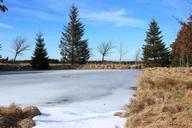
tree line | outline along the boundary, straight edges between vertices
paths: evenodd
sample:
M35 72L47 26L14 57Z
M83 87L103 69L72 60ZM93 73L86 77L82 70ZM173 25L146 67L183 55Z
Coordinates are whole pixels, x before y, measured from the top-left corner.
M184 22L180 21L181 27L180 31L178 32L176 40L171 45L172 50L173 48L172 54L173 64L177 66L185 67L185 66L187 67L192 65L192 16L191 16L186 20L188 21Z
M145 67L157 67L180 66L188 66L192 65L192 23L192 16L190 16L186 22L180 21L181 27L180 31L178 32L176 40L172 43L170 47L166 47L165 43L163 40L163 36L157 21L154 19L150 22L148 31L146 32L146 36L145 43L142 48L142 56L141 58ZM65 26L61 35L60 43L59 47L63 62L73 64L83 64L87 63L91 55L91 50L89 47L87 39L83 39L85 28L79 17L79 12L76 6L72 5L70 9L69 17L70 19L69 23ZM36 69L47 69L49 66L49 59L47 51L45 47L44 39L42 33L38 33L36 39L36 46L34 52L32 56L31 63L32 67ZM21 55L24 51L28 50L29 46L24 38L19 37L14 40L13 48L15 55L13 61L15 63L17 56ZM102 55L102 61L105 61L105 57L109 55L114 47L113 43L111 41L107 41L100 44L97 48L98 52ZM127 55L127 51L120 43L119 54L119 61L121 61L123 56ZM9 9L4 5L0 4L0 10L4 12ZM140 49L135 56L135 61L140 60ZM0 0L1 4L4 0ZM2 47L0 44L0 50Z
M148 67L166 67L170 66L174 67L178 66L183 67L188 67L192 65L192 14L187 20L186 22L182 21L178 21L181 26L181 27L174 42L170 45L170 49L168 46L167 48L165 44L163 41L162 31L160 29L157 22L153 19L150 24L149 27L145 41L146 43L143 47L143 61L145 66Z
M73 5L70 9L69 17L70 19L69 23L65 26L63 31L61 34L60 44L59 47L61 51L60 52L60 53L62 57L62 62L66 63L75 64L83 64L87 63L91 55L91 51L88 45L88 41L87 39L83 39L85 28L84 30L84 26L81 21L80 21L78 8ZM33 68L37 68L41 69L44 67L45 69L49 67L48 64L48 60L49 60L47 52L45 48L44 49L45 45L43 35L42 33L38 33L36 39L36 47L33 54L31 61L31 64ZM12 62L15 63L18 56L22 55L25 51L29 50L29 45L25 42L28 41L24 38L18 36L13 42L12 48L11 48L14 53L14 56ZM107 57L111 52L114 47L112 41L108 41L101 43L97 48L98 52L100 53L102 57L102 61L105 61L105 57ZM121 62L123 56L125 55L127 51L126 52L122 45L121 43L119 51L120 56L120 60ZM1 49L1 44L0 47Z

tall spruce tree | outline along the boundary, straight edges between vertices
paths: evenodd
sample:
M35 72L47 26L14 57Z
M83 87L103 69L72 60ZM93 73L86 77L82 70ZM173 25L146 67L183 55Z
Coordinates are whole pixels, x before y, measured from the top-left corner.
M161 34L163 33L160 30L160 26L159 28L158 24L154 18L149 25L149 30L148 30L146 39L145 40L146 44L143 47L143 56L144 66L149 67L155 67L159 66L161 67L168 66L169 64L169 51L167 47L166 49L165 43L163 41L163 36Z
M69 13L70 21L67 26L64 27L64 32L62 32L62 36L60 42L60 46L62 58L64 62L70 63L72 64L77 63L82 64L87 62L90 57L90 51L88 47L88 40L86 40L82 39L82 38L84 34L84 25L81 23L79 17L78 19L79 13L78 8L73 5L70 10L70 15Z
M36 40L35 38L36 42L36 47L32 57L32 61L31 62L32 68L36 69L45 70L43 69L48 69L49 67L49 63L47 51L46 52L45 45L43 35L42 33L38 33L37 36Z

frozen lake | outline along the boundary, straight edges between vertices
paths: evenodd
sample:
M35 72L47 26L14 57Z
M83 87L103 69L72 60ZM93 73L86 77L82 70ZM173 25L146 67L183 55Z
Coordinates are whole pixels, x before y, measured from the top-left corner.
M6 72L0 72L0 105L7 105L14 102L22 106L35 105L39 107L43 114L44 115L35 118L37 124L36 128L103 128L121 128L123 125L123 120L117 117L113 116L115 112L123 111L125 106L129 101L134 93L134 90L132 89L136 84L137 79L141 72L140 70L61 70L57 71L50 71Z

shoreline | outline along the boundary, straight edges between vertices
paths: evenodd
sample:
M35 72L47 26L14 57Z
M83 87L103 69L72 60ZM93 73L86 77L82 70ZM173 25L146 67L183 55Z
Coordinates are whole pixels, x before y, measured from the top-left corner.
M94 69L104 69L102 70L109 69L114 69L112 70L119 69L123 69L121 70L128 69L143 69L143 68L142 64L123 64L117 63L113 64L113 63L96 64L92 63L94 64L81 64L83 65L77 64L72 65L68 64L49 64L49 69L46 70L65 70L82 69L88 69L86 70L91 69L89 70ZM38 71L40 70L36 70L32 69L31 65L28 63L13 64L7 63L0 63L0 71Z
M126 119L125 128L160 128L158 127L165 128L187 128L192 127L192 99L191 101L192 95L192 68L150 68L146 69L145 68L139 80L138 87L135 96L127 106L127 111L123 113L116 113L116 115Z

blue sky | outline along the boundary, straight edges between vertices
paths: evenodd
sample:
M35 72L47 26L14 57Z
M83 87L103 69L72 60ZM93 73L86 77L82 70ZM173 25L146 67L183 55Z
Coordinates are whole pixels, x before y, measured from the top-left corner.
M190 5L184 0L29 0L5 0L4 3L9 7L9 11L5 13L0 12L1 17L0 20L0 42L3 48L0 53L4 57L13 58L13 54L11 49L14 38L21 36L27 38L27 43L31 46L29 51L28 51L17 59L30 59L35 46L35 40L34 40L36 33L41 32L44 34L46 46L50 58L54 58L61 59L59 46L60 42L61 34L63 30L63 26L67 24L69 20L68 16L70 5L75 4L79 8L81 21L85 24L85 34L84 38L89 40L89 45L94 55L90 59L95 60L102 59L97 50L97 48L100 43L111 40L116 47L107 59L114 60L118 60L119 58L118 49L120 42L129 53L122 60L133 60L135 53L143 46L148 25L152 18L155 18L158 22L160 27L163 32L165 43L169 46L174 41L180 26L179 25L175 18L186 19L190 12Z

